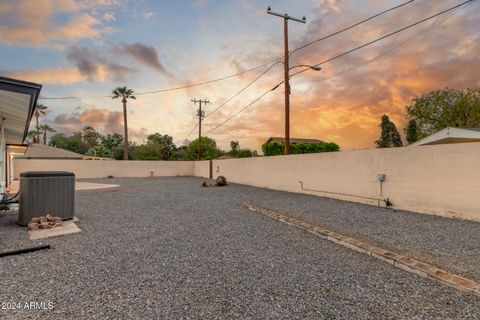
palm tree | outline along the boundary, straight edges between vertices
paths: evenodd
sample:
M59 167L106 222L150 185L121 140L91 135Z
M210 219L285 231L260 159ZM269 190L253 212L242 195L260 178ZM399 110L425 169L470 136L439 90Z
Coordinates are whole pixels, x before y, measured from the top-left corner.
M34 129L35 130L29 130L26 136L26 142L29 144L33 143L37 143L38 131Z
M47 133L50 132L56 132L56 130L51 127L51 126L47 124L40 125L40 130L43 134L43 144L46 145L47 139Z
M126 87L118 87L112 91L113 96L112 99L122 98L123 109L124 119L124 160L128 160L128 136L127 115L127 99L134 99L135 101L136 97L132 95L134 94L134 90L130 89Z
M35 109L36 124L36 132L37 130L36 142L34 139L34 143L40 143L40 134L39 119L40 115L45 115L46 113L46 109L48 109L48 107L44 105L40 104L36 104Z

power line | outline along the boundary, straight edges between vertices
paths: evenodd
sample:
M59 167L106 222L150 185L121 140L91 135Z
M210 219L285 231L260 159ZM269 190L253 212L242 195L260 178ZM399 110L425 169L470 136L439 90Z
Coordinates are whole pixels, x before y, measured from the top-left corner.
M471 3L476 0L469 0L449 8L436 14L431 16L409 25L382 37L343 53L336 56L328 59L317 64L314 66L318 66L325 63L341 57L347 54L374 43L407 29L424 22L441 15L447 12L454 10L463 6L463 5ZM209 130L206 134L210 133L235 117L239 114L247 109L252 105L264 97L265 95L274 90L284 82L282 81L273 88L267 91L260 96L249 104L237 112L215 127ZM292 76L308 70L309 68L304 69L290 76ZM435 25L435 23L431 25L428 27L432 29ZM440 23L447 19L445 19L439 22ZM448 19L451 15L447 17ZM426 32L427 30L423 30Z
M225 80L236 77L255 70L270 64L273 62L278 62L279 58L275 59L275 60L256 66L244 71L226 76L190 85L187 85L169 88L150 91L136 92L135 95L141 95L159 93L172 91L185 89L200 86ZM359 22L355 24L313 41L302 46L294 49L290 54L291 56L294 52L312 44L326 39L336 35L353 28L359 25L375 18L388 12L392 11L412 2L416 0L411 0L404 3L381 12ZM39 99L44 100L60 100L83 99L96 99L111 98L113 95L104 95L102 96L76 96L54 97L39 97Z
M354 67L333 75L326 77L318 79L314 79L300 82L301 83L306 83L313 82L322 81L334 78L340 76L358 69L365 66L386 55L393 51L399 47L414 39L419 37L433 29L437 26L441 24L469 5L474 2L470 2L464 7L455 9L455 10L445 17L436 21L412 36L402 41L385 51L361 64Z
M221 81L239 76L255 70L261 68L279 60L278 57L277 59L269 61L269 62L256 66L244 71L234 74L215 79L195 84L191 85L188 85L177 87L152 91L148 91L136 93L138 95L157 93L165 92L183 89L195 87L216 82Z
M228 103L236 97L250 86L257 81L277 64L280 62L276 61L259 75L259 76L254 79L241 89L219 106L205 116L204 118L206 118L212 114L213 113L217 111ZM188 138L198 126L197 122L182 141L186 141Z
M244 71L219 78L206 81L190 85L187 85L169 88L150 91L136 92L135 95L140 95L158 93L166 92L190 88L212 83L236 77L255 70L270 64L273 62L278 62L279 58L275 59L275 60L256 66ZM315 40L300 47L294 49L290 54L291 55L296 51L302 49L307 46L334 36L343 32L351 29L357 26L384 14L399 8L410 3L416 0L411 0L397 6L390 8L365 19L345 28L323 37ZM103 96L76 96L54 97L39 97L39 99L46 100L57 100L80 99L94 99L111 98L111 95L105 95Z
M250 82L240 90L237 92L223 103L213 110L206 115L205 118L209 117L212 114L217 111L228 103L244 91L268 72L277 64L281 62L279 61L278 61L274 63L265 70L257 77Z
M197 129L198 123L196 123L193 128L192 128L188 134L183 140L183 142L187 140L190 135L192 134L195 129L196 127Z
M206 135L213 131L217 129L241 113L260 100L266 95L272 91L276 90L282 83L283 85L283 81L280 82L272 88L268 90L251 102L243 108L225 120L215 127L206 132L205 135Z
M142 95L149 94L160 93L178 90L190 88L204 85L221 81L233 78L245 74L263 67L268 65L279 60L278 58L268 62L237 73L218 78L194 84L175 87L169 88L150 91L135 92L135 95ZM46 100L57 100L80 99L90 99L111 98L113 95L106 95L104 96L76 96L54 97L39 97L39 99Z
M312 41L303 45L292 50L290 54L291 55L295 52L304 48L311 45L329 38L351 29L355 27L371 20L377 17L389 12L400 8L415 1L416 0L411 0L391 8L385 10L367 18L356 23L350 26L320 38Z
M315 66L319 66L326 63L339 58L370 45L377 42L396 34L417 25L434 18L441 15L445 13L456 9L462 6L476 0L468 0L428 17L411 24L381 37L371 41L364 44L342 53L335 56L327 59L319 63L315 64ZM297 75L306 71L310 69L309 67L292 74L290 77Z

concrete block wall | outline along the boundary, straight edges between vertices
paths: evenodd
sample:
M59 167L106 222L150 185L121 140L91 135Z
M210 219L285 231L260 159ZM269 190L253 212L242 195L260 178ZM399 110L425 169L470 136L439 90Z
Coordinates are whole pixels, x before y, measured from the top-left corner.
M192 175L199 177L209 178L210 174L210 160L205 160L203 161L195 161L194 166L194 171Z
M213 160L213 176L224 175L228 181L255 186L293 192L310 194L378 205L379 201L365 198L389 198L395 208L418 212L480 221L480 143L465 143L460 144L425 146L313 154L220 160ZM381 187L377 177L379 173L385 174L385 179ZM303 182L303 188L299 181Z
M26 159L18 158L14 160L14 179L18 179L21 172L30 171L67 171L75 173L76 178L104 178L109 176L120 177L139 177L162 176L190 176L194 175L194 161L119 161L97 160L66 160Z
M292 192L303 193L377 205L384 205L384 201L374 200L389 198L395 208L418 212L480 221L480 143L465 143L461 144L422 146L327 153L221 160L212 160L212 178L222 175L226 176L228 181L249 185ZM210 161L115 161L14 159L14 177L18 180L19 173L25 171L70 171L75 173L77 178L101 178L111 175L115 177L184 176L195 176L208 178L210 174ZM381 186L376 177L380 173L385 175L385 180Z

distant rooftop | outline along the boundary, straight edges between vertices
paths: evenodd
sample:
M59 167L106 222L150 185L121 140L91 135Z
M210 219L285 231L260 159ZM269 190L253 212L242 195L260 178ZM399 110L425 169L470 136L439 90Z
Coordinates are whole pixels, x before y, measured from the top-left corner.
M84 155L67 150L46 145L38 144L32 144L28 146L28 147L23 156L18 156L21 158L46 159L89 159L102 160L107 158L103 158L97 157Z
M308 144L311 143L324 143L324 141L316 139L312 139L296 138L290 138L290 142L291 144L296 143ZM269 142L274 141L276 142L283 143L285 142L285 138L283 137L271 137L266 141Z
M63 149L40 144L30 144L25 152L24 157L33 158L62 158L79 159L86 158L86 156L78 153Z

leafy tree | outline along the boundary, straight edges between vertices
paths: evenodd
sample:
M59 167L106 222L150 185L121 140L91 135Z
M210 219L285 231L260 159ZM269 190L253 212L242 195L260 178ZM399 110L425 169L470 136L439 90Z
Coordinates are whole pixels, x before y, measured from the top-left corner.
M267 144L267 142L262 145L262 150L265 156L269 156L278 155L284 154L284 144L276 141L271 141L269 142Z
M234 153L238 151L239 149L239 142L237 141L230 141L231 153Z
M290 154L303 154L310 153L333 152L337 151L341 148L335 143L331 142L331 143L322 142L320 143L291 143L290 148ZM263 144L262 149L265 156L282 155L284 154L284 144L276 141L272 141Z
M33 143L37 143L36 140L38 136L38 133L36 129L32 129L34 130L29 130L26 136L26 143L30 144Z
M135 152L135 159L140 160L170 160L172 157L176 148L172 137L168 135L162 135L159 133L155 133L147 136L147 142L144 144L136 147Z
M88 155L96 157L113 158L113 152L103 146L99 145L98 145L89 149L86 153L86 155Z
M404 130L406 135L406 139L408 143L409 144L416 143L414 142L418 141L418 128L415 119L410 119L407 126Z
M51 127L51 126L47 124L44 124L39 126L39 130L42 132L43 136L43 144L46 145L47 143L47 136L48 132L56 132L56 130Z
M181 147L177 147L174 152L171 159L174 160L188 160L187 153L187 146L179 146Z
M381 129L381 134L379 139L375 141L377 148L402 147L402 144L401 138L395 125L389 118L386 114L381 117L381 122L379 126Z
M413 99L413 103L406 107L408 120L415 119L417 127L418 140L447 127L480 127L480 89L457 90L446 88L441 90L433 91L418 98Z
M249 149L239 149L233 156L236 158L244 158L253 157L253 151Z
M127 115L127 100L130 99L134 99L135 101L136 97L133 95L135 90L129 89L126 87L118 87L112 91L113 96L112 99L122 98L123 109L124 121L124 155L123 159L128 161L129 155L129 150L128 152L129 146L128 136Z
M86 126L82 131L82 138L85 143L86 144L88 149L92 148L98 145L100 140L101 134L97 132L94 128L90 126Z
M233 157L239 158L243 158L252 157L253 155L253 151L249 149L240 149L240 146L238 141L231 141L230 144L231 150L227 153Z
M84 142L82 138L82 134L80 132L76 132L70 136L66 136L62 133L58 133L53 135L50 139L50 143L58 148L69 150L77 153L84 154L87 152L88 148Z
M207 160L216 158L222 155L223 153L217 146L215 140L208 137L201 137L201 143L202 147L201 152L201 158ZM186 158L189 160L194 160L198 159L198 138L190 143L187 147L186 152Z
M125 160L124 157L124 146L120 146L112 149L113 157L114 159L119 160ZM128 144L128 148L127 150L128 152L127 157L128 155L128 160L135 160L136 158L136 150L137 146L134 142L129 142Z
M101 135L100 138L100 145L105 148L111 151L115 148L122 146L123 142L123 136L117 133L112 134Z
M39 118L41 115L45 115L48 108L47 106L40 104L36 104L34 113L36 120L36 132L37 134L33 142L34 143L40 143L40 134L41 132L39 124Z

